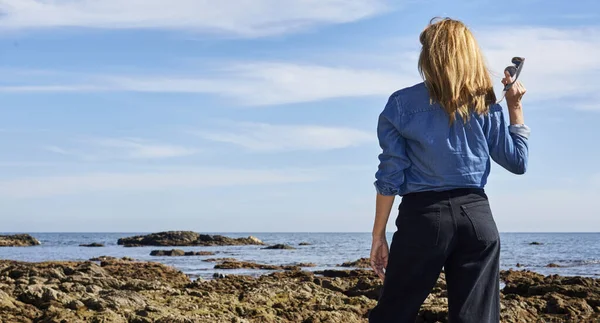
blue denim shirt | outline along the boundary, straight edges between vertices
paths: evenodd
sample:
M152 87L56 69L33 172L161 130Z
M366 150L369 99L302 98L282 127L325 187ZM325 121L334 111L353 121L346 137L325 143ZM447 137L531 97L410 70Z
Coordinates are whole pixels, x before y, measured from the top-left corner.
M457 113L456 121L451 125L447 113L436 103L430 104L430 97L424 82L398 91L392 94L379 117L377 131L379 143L383 151L379 156L379 164L375 184L377 192L383 195L403 195L414 192L433 190L438 191L464 187L483 188L486 184L492 160L510 172L517 174L525 174L528 158L528 139L530 131L526 125L508 125L505 120L501 106L497 104L491 105L489 113L479 116L473 112L466 124Z

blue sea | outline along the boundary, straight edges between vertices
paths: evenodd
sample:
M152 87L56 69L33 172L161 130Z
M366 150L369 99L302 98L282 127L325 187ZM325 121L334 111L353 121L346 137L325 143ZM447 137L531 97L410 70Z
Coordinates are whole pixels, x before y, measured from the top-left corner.
M234 237L256 236L268 244L286 244L294 246L297 250L264 250L262 246L176 247L186 251L214 251L217 256L167 257L159 257L149 256L152 249L174 249L170 247L143 247L127 248L117 245L117 239L146 233L29 233L40 241L43 245L31 247L8 247L0 248L0 259L7 259L32 262L49 261L78 261L100 256L129 257L140 260L160 262L177 268L194 278L211 278L214 273L258 275L269 272L256 270L214 270L214 263L202 261L207 258L231 257L241 260L274 265L314 262L318 266L306 270L319 270L337 268L338 264L370 255L371 233L211 233ZM526 269L545 274L558 274L566 276L581 276L596 277L600 276L600 233L502 233L501 269ZM78 247L91 242L103 243L106 247L94 248ZM301 242L309 242L310 246L297 246ZM556 268L547 267L551 262L560 266ZM537 241L542 245L530 245ZM391 232L387 238L391 242Z

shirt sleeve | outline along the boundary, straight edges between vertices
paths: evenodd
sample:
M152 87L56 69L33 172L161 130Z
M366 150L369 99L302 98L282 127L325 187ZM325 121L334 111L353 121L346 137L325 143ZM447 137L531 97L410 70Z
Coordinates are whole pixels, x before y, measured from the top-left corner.
M398 128L400 121L399 105L396 97L392 96L379 116L377 130L378 141L382 151L378 157L379 161L378 171L375 173L376 180L374 184L378 193L382 195L391 196L399 194L401 185L403 184L405 179L404 170L410 166L410 161L406 154L406 140L401 134Z
M501 105L495 105L491 107L487 120L488 125L486 131L486 135L491 158L498 164L507 170L515 174L525 174L527 167L529 150L528 147L528 140L530 133L529 127L525 125L513 125L507 126L502 109Z

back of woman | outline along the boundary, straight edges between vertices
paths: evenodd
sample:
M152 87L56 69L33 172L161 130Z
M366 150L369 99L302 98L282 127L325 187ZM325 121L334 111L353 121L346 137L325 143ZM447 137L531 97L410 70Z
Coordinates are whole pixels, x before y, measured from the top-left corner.
M422 48L418 66L425 82L399 90L391 95L378 120L378 138L382 150L375 183L377 195L371 262L373 268L385 282L378 304L370 314L370 323L393 322L414 322L420 306L431 290L442 268L445 269L448 288L450 318L452 322L499 322L499 236L484 189L492 160L514 174L524 174L527 168L529 128L524 124L521 102L525 90L519 82L514 83L506 94L510 123L506 124L503 109L496 101L491 78L476 40L464 24L453 19L443 19L429 25L420 36ZM397 228L389 251L384 232L395 196L403 196L396 222ZM502 84L513 83L510 75L506 74Z

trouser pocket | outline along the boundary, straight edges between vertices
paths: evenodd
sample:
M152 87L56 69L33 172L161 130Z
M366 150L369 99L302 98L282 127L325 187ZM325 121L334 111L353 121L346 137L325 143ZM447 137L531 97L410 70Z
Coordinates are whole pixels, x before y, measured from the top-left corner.
M440 226L441 208L438 206L410 206L401 204L399 208L399 213L396 221L398 240L404 245L419 247L432 247L438 245Z
M461 205L461 209L472 225L473 229L475 232L477 240L485 243L495 241L499 239L499 235L495 221L488 200L478 201Z

